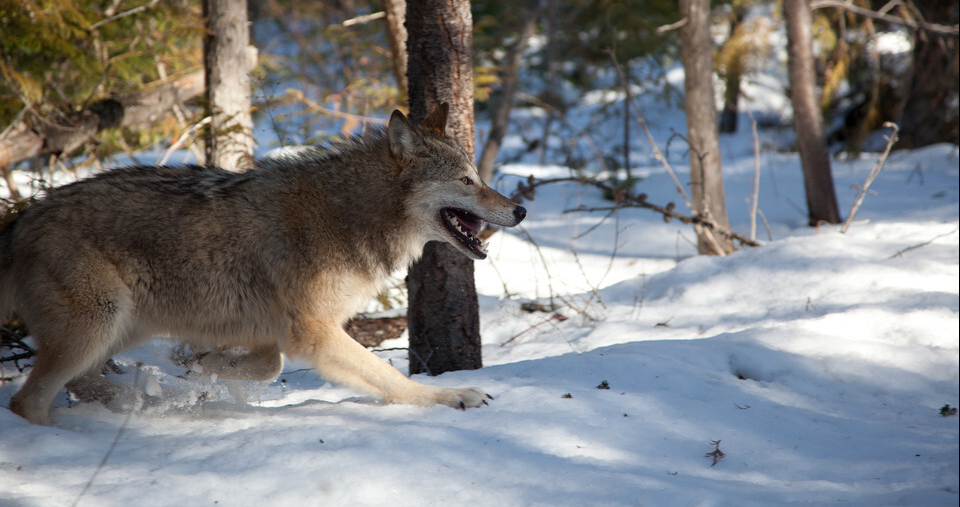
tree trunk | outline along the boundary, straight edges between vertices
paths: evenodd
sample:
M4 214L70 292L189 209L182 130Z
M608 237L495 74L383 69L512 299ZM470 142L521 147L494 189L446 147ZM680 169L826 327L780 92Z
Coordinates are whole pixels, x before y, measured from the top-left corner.
M713 80L714 71L709 26L710 5L709 0L679 0L680 14L688 20L680 30L681 42L681 57L685 72L685 107L687 118L688 139L690 146L691 179L694 213L710 218L725 228L729 228L725 201ZM725 254L734 251L730 240L703 227L697 227L698 251L702 254Z
M808 210L809 225L817 226L823 223L837 224L841 222L833 181L822 116L816 94L816 77L814 63L811 12L806 0L784 0L784 15L786 23L788 43L788 69L791 99L794 111L794 127L802 166Z
M407 279L409 299L410 374L425 373L437 375L446 371L481 368L482 364L478 306L474 278L473 261L446 243L431 242L426 245L423 258L410 268ZM474 156L473 87L471 52L472 44L472 17L468 0L412 0L407 3L406 15L410 119L415 122L423 121L428 113L444 102L450 105L447 130L464 148L470 156Z
M722 111L721 116L719 131L723 133L736 133L738 126L738 116L739 112L738 105L742 72L742 68L728 69L727 73L724 77L725 82L724 101L724 107Z
M744 70L744 62L746 45L741 42L747 36L741 33L742 28L743 16L739 9L734 8L731 13L730 28L730 36L723 51L725 59L723 64L724 70L723 78L725 83L724 100L719 129L720 133L736 133L738 126L738 118L739 110L738 105L741 86L741 81Z
M958 91L958 74L960 67L958 60L958 38L939 37L924 31L917 31L914 38L913 63L913 74L907 99L902 112L899 148L913 148L941 142L960 143L960 126L957 103ZM942 0L935 2L917 2L916 7L922 14L926 22L957 25L959 7L955 2Z
M495 106L491 122L491 130L483 147L477 167L480 176L484 181L489 183L492 179L496 160L502 140L508 129L509 118L516 92L521 58L529 39L533 35L541 9L541 0L527 0L523 24L516 41L509 51L501 80L501 91L499 99Z
M254 142L251 109L251 88L248 70L250 58L246 0L203 0L206 34L204 40L204 53L207 106L211 120L206 136L206 164L234 171L242 171L252 167Z
M406 0L381 0L381 4L386 14L385 19L386 24L387 36L391 50L393 69L400 97L406 99L408 86L406 77L407 65L407 52L406 48L407 32L404 24L406 9Z

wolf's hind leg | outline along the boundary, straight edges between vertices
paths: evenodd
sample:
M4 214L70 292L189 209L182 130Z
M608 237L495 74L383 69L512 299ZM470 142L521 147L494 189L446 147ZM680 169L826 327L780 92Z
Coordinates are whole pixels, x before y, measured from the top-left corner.
M106 404L122 392L122 388L113 384L99 374L102 364L123 340L115 338L122 323L112 321L110 326L93 326L86 328L64 330L63 335L71 338L50 341L43 338L51 332L48 326L41 326L34 334L39 344L34 364L23 387L11 398L10 409L34 424L48 425L48 415L50 407L60 389L66 386L83 401L100 401Z
M23 387L11 399L10 407L13 412L36 424L47 424L49 409L57 393L70 381L97 371L110 355L129 345L132 340L134 307L129 289L122 282L112 264L93 258L76 270L60 274L57 278L45 274L36 276L35 285L46 290L38 291L21 302L22 316L30 328L38 345L34 364Z
M302 357L311 361L317 371L325 380L348 387L389 402L425 406L441 404L456 408L469 408L482 406L490 397L477 388L444 388L425 385L411 380L350 337L338 324L313 319L299 322L286 345L286 353L293 356Z

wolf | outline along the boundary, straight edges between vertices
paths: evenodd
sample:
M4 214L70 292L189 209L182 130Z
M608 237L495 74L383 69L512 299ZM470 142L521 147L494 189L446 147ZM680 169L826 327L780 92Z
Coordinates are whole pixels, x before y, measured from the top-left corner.
M387 402L428 406L439 404L462 409L484 405L489 396L477 388L443 388L416 383L349 337L342 325L384 286L389 274L416 261L428 241L445 241L475 261L486 258L486 246L477 236L486 222L511 228L523 220L527 210L484 184L467 152L445 132L449 108L443 104L416 126L396 110L386 126L329 147L257 162L254 168L241 174L208 167L130 167L111 170L49 191L47 195L21 213L0 234L0 313L17 315L28 325L37 347L34 365L21 389L11 398L10 410L35 424L48 424L50 404L64 386L82 400L108 402L124 392L101 375L101 368L112 355L157 336L170 336L195 348L195 368L214 378L265 381L279 376L283 355L308 360L323 378Z

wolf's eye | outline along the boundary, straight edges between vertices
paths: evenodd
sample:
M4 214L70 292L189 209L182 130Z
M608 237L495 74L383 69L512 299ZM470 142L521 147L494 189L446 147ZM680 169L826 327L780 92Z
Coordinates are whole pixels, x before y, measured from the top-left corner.
M466 185L471 185L473 184L472 180L468 177L464 176L465 177L460 178L460 181Z

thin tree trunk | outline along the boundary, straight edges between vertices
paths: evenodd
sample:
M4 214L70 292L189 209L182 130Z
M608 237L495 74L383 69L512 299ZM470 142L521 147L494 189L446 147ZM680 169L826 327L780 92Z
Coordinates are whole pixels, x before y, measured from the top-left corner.
M837 224L841 222L832 175L830 159L825 136L822 116L816 94L816 78L814 62L811 12L806 0L784 0L784 12L788 42L788 69L791 99L794 111L794 125L804 178L809 225L817 226L823 223Z
M738 104L740 92L741 74L740 69L728 70L725 79L724 106L721 116L719 131L723 133L736 133L738 126L738 115L739 113Z
M408 87L406 74L407 68L407 51L406 47L407 37L407 32L404 25L406 9L406 0L381 0L381 4L386 14L385 18L388 41L391 49L393 69L400 96L406 99L408 92Z
M730 28L730 37L726 44L734 44L732 47L733 51L729 54L724 65L725 69L724 80L725 84L723 109L722 109L719 129L719 133L736 133L738 126L738 118L739 110L738 105L741 86L741 81L744 69L744 60L746 56L743 51L744 45L738 41L745 36L739 33L743 17L738 9L734 9L731 15Z
M517 88L520 62L528 41L536 29L536 22L541 11L541 0L527 0L522 28L518 34L518 38L508 53L501 81L501 93L493 113L490 132L483 147L477 167L480 177L488 183L492 180L494 167L502 140L508 129L509 119Z
M446 371L481 368L482 364L478 308L474 277L473 261L448 244L432 242L427 244L422 258L409 269L407 280L409 298L410 374L425 373L437 375ZM415 122L423 121L428 113L444 102L450 105L447 130L473 158L475 149L473 117L472 40L472 17L468 0L413 0L408 2L406 15L410 119Z
M729 227L726 211L713 80L714 71L709 26L710 0L679 0L680 14L688 20L680 30L681 42L681 56L685 72L685 105L690 153L692 196L695 214L708 217L725 228ZM698 227L697 232L699 254L724 254L734 251L730 240L706 228Z
M252 167L254 140L252 135L251 90L248 68L250 58L246 0L203 0L206 34L204 41L207 105L212 120L206 136L206 164L234 171L242 171Z

